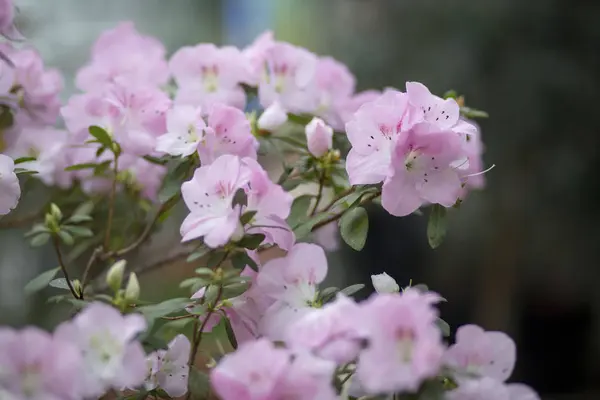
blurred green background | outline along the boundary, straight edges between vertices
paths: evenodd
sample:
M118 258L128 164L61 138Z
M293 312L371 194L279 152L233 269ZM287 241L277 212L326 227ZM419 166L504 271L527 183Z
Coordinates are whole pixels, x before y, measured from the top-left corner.
M133 20L140 31L160 38L171 53L181 46L204 42L244 46L265 29L273 29L278 39L304 46L321 55L330 55L347 64L357 77L359 89L393 87L402 88L407 80L420 80L438 94L452 88L465 95L468 103L489 112L491 118L480 122L486 147L485 162L498 165L489 175L486 191L471 194L459 212L453 213L448 240L435 252L427 248L424 217L396 219L375 208L371 210L371 229L366 248L359 254L346 247L331 256L332 279L336 284L368 282L370 274L386 271L405 285L410 281L424 282L449 300L442 307L443 316L453 327L469 322L509 332L517 341L520 356L515 378L536 387L546 399L599 399L600 355L600 241L599 220L600 113L596 108L600 77L600 2L587 0L420 0L176 0L115 0L93 1L71 0L15 0L20 8L18 24L42 54L48 65L63 70L66 82L65 99L73 92L73 73L88 59L90 46L100 32L123 20ZM21 289L30 278L55 265L51 249L30 250L20 230L0 232L0 321L16 325L33 322L50 327L57 319L41 298L25 298ZM173 268L148 277L143 287L144 298L161 298L174 290L183 270ZM140 258L151 259L179 241L176 218L158 234Z

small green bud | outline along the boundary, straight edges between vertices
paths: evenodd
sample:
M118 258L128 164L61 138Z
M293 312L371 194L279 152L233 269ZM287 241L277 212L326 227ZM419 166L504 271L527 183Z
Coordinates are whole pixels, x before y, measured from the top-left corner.
M59 222L63 217L62 213L59 207L54 203L53 202L50 206L50 213L54 219L58 222Z
M106 278L106 282L111 289L116 292L121 288L126 262L125 260L120 260L111 266L107 274Z
M78 279L74 279L72 282L73 287L75 291L78 295L81 295L83 290L81 283Z
M126 301L130 302L135 302L139 298L140 292L140 287L139 282L135 273L131 271L129 278L128 283L125 290L125 297Z
M59 231L59 227L55 217L51 213L47 213L45 216L45 227L50 231L54 233L56 233Z

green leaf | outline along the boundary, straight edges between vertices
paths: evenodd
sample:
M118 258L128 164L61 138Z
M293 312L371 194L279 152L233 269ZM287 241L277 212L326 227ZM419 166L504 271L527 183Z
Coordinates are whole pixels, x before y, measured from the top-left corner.
M328 287L319 292L319 297L320 301L324 304L328 302L336 296L336 295L340 290L339 288L335 287Z
M93 237L93 232L88 228L70 225L63 225L63 229L67 231L76 237Z
M310 234L312 230L315 225L326 220L335 215L334 213L324 212L325 213L320 213L312 217L293 228L296 239L298 241L303 238Z
M97 126L90 126L88 130L91 135L98 140L99 143L106 147L110 149L112 149L112 145L113 141L109 134L102 128Z
M291 191L297 187L304 182L302 179L289 179L287 180L281 184L281 186L284 190L288 192Z
M200 267L195 270L196 274L201 275L212 276L214 272L213 270L207 267Z
M48 233L50 232L48 228L43 224L35 224L30 231L25 234L25 237L29 237L40 234L41 233Z
M343 239L349 246L355 250L360 251L364 246L366 242L369 226L368 215L365 209L361 207L356 207L345 213L340 220L339 224L340 228L340 232Z
M69 290L70 290L66 280L65 278L58 278L49 282L49 286L60 289Z
M218 286L214 285L209 285L206 290L205 292L204 299L204 304L208 304L215 305L212 303L214 303L220 290Z
M173 298L175 299L170 299L157 304L150 305L139 307L137 310L143 314L147 319L152 320L168 315L175 312L181 311L192 302L187 298Z
M312 195L303 195L294 199L291 207L290 214L287 220L288 225L291 227L298 225L301 221L307 217L309 208L313 197Z
M295 123L301 125L307 125L312 120L313 116L306 114L295 114L289 113L288 116L288 120L293 123Z
M462 115L469 119L482 118L487 118L490 116L487 112L468 107L461 107L460 111Z
M42 233L38 235L37 235L32 238L30 242L31 246L35 247L39 247L45 245L51 237L49 233Z
M254 211L248 211L243 214L240 218L240 223L243 225L245 225L251 222L252 218L253 219L257 212L257 211L252 210Z
M190 308L186 311L190 314L197 315L205 315L207 312L207 306L204 304L196 304L196 305L189 307Z
M441 330L444 337L449 337L451 329L448 323L442 319L440 318L439 317L436 321L436 324L440 329Z
M31 175L36 174L39 172L34 170L29 170L21 168L16 168L15 167L14 172L16 175Z
M76 164L69 166L65 168L65 171L75 171L89 169L94 169L100 164L94 163L83 163L79 164Z
M232 207L234 207L237 205L243 206L247 206L248 202L248 197L244 189L240 187L235 193L232 202Z
M350 296L354 294L364 288L366 286L363 284L356 284L349 286L341 290L340 293L342 293L346 295L346 296Z
M227 336L228 339L233 348L236 349L238 348L238 343L235 334L231 325L231 323L228 318L225 317L221 319L225 322L224 323L225 329Z
M192 400L203 400L208 398L210 387L210 383L209 378L207 374L198 370L196 367L192 366L189 372L188 389L191 394Z
M58 232L57 233L62 242L68 246L70 246L74 244L74 239L72 235L68 232L64 230L62 230Z
M167 159L154 157L152 156L147 155L142 157L149 162L158 165L165 165L167 164L169 160Z
M149 353L159 350L163 350L168 348L168 344L165 340L154 335L145 337L142 341L142 344L146 352Z
M26 295L30 295L47 287L48 285L53 279L60 269L60 266L53 269L45 272L39 275L26 284L24 289Z
M224 287L223 289L223 293L221 297L223 299L229 299L234 298L242 294L247 290L249 286L249 282L242 282L240 283L233 283Z
M264 240L265 239L265 235L263 234L258 233L254 234L248 234L241 239L238 244L241 247L248 249L253 250L257 249Z
M14 164L16 165L27 162L36 161L36 158L34 157L19 157L21 158L17 158L14 160Z
M75 223L88 222L93 220L93 218L91 216L87 215L79 215L75 214L68 218L65 222L68 223Z
M438 204L435 204L431 207L427 229L427 233L428 239L429 244L432 249L436 249L443 241L446 235L447 229L447 215L446 208Z
M443 98L446 99L453 98L451 99L456 99L458 96L457 92L454 90L448 90L448 91L444 93Z
M201 287L208 285L210 282L206 280L201 278L193 277L194 278L189 278L182 281L179 285L180 288L184 288L189 287L195 288L197 287L198 288L194 290L194 292L198 290ZM195 285L200 285L199 287Z
M200 247L200 248L196 250L187 257L187 261L188 263L196 260L208 254L212 249L211 249L207 247Z
M91 214L93 212L94 208L94 202L92 201L86 201L79 205L73 213L72 217L77 215L78 216L87 216Z
M256 267L256 264L252 258L244 251L242 252L236 253L231 259L231 260L233 267L239 271L243 270L247 265L254 269L253 266Z
M167 177L161 189L158 194L159 203L163 204L170 200L173 197L179 193L181 188L182 182L171 177Z

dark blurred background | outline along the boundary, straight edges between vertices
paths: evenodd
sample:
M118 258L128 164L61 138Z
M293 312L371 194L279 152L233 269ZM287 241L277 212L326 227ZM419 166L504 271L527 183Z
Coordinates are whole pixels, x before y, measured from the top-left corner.
M447 241L435 251L427 247L425 217L414 216L397 220L374 206L370 212L371 229L366 247L360 254L346 247L331 255L332 280L337 284L369 282L371 273L389 272L404 287L408 282L425 283L448 299L441 312L453 328L470 321L491 330L504 330L513 336L519 348L518 368L512 379L535 386L544 399L600 399L600 291L596 290L600 278L599 181L596 176L600 168L600 110L596 99L600 86L600 1L590 0L251 0L202 1L198 0L106 0L99 2L75 0L14 0L22 7L18 23L49 64L64 71L67 83L64 99L73 92L72 77L89 56L89 47L98 34L121 20L133 20L140 31L161 38L171 53L180 46L204 42L245 46L264 29L274 29L277 38L301 45L323 56L328 54L347 64L357 77L359 89L392 87L403 88L406 80L419 80L439 94L453 88L465 96L468 104L487 111L491 118L480 121L486 146L485 161L497 167L487 175L487 189L470 195L459 211L453 212ZM19 325L34 321L46 326L53 323L42 300L24 299L21 289L28 280L54 262L49 248L32 254L18 231L0 232L0 319ZM172 230L164 229L158 243L177 241L176 222ZM153 286L155 298L169 285Z

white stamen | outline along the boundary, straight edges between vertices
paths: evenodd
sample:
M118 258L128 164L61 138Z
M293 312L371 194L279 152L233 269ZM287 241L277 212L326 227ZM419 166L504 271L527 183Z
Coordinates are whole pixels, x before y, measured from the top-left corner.
M495 164L492 165L492 166L485 170L480 172L467 175L464 177L472 177L484 174L488 172L494 168L495 166Z

